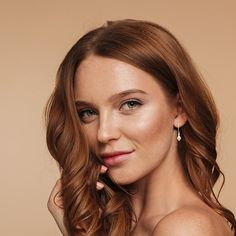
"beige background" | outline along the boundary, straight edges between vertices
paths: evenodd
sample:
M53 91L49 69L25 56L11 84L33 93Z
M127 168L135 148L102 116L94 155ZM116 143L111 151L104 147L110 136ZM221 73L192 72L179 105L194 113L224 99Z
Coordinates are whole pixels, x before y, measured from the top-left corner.
M0 104L1 108L0 125L1 134L0 165L0 235L37 236L47 235L52 236L60 234L46 207L48 196L58 176L57 166L48 153L45 142L45 131L42 116L43 109L54 85L56 71L59 64L72 44L86 31L102 24L107 20L127 18L145 19L157 22L166 27L175 34L188 50L204 75L213 93L219 108L222 121L219 141L220 163L226 176L226 183L221 196L222 203L236 212L235 168L236 164L235 152L236 118L235 96L236 81L236 45L236 0L180 0L176 1L166 0L142 0L125 1L99 0L66 0L43 0L39 1L25 0L0 0L0 62L1 66L0 75Z

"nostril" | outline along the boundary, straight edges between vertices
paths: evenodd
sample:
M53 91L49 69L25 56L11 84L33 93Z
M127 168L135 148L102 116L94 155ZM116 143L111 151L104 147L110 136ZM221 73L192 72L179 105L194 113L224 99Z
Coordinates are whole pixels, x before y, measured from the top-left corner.
M106 127L107 128L99 129L98 131L97 138L99 142L103 143L107 143L111 140L116 139L116 133L113 129Z

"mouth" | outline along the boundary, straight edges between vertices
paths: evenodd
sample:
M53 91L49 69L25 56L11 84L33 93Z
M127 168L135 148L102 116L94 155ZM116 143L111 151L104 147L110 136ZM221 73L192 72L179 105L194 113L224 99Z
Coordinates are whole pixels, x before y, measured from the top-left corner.
M102 159L103 158L105 165L110 166L115 166L120 164L126 160L130 158L130 154L134 152L134 150L127 152L122 151L111 153L109 153L101 155Z

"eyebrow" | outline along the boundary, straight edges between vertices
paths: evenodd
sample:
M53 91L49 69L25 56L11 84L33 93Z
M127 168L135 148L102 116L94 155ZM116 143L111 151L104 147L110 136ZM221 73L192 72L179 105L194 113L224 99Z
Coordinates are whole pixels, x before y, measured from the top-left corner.
M130 94L136 93L140 93L143 94L148 95L145 91L138 89L131 89L127 90L114 94L108 98L108 102L113 102L118 100ZM89 105L92 103L88 102L82 100L79 100L75 101L75 103L76 106L85 105Z

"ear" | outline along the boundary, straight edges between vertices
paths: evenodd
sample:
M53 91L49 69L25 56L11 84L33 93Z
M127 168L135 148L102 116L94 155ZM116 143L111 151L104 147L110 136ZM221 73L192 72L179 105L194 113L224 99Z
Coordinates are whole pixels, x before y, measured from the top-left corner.
M187 115L184 110L183 107L181 99L178 93L177 95L176 111L176 113L177 111L176 116L174 120L174 127L176 128L184 126L184 125L187 121Z

